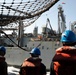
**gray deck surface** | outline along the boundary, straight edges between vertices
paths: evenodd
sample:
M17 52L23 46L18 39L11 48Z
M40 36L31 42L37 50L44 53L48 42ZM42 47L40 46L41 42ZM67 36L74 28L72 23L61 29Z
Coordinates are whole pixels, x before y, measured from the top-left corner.
M8 68L8 75L18 75L19 73L18 74L19 70L19 69L12 66L11 66L9 67ZM48 72L47 72L47 75L51 74Z

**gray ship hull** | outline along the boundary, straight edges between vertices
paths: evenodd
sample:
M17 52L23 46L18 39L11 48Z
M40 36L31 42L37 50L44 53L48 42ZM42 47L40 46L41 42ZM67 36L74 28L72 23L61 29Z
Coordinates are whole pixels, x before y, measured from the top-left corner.
M29 42L27 45L27 48L31 50L33 48L37 46L41 43L41 45L39 47L41 51L41 56L40 57L42 58L42 62L45 64L47 69L50 69L50 64L55 53L55 50L60 46L62 45L58 42L54 41L45 41L47 42L43 41L44 42L36 41L38 42L34 41L33 42ZM5 56L6 58L6 60L9 65L13 65L20 66L24 60L26 58L30 56L29 52L23 50L17 47L6 47L7 51ZM25 47L24 46L24 48L25 48Z

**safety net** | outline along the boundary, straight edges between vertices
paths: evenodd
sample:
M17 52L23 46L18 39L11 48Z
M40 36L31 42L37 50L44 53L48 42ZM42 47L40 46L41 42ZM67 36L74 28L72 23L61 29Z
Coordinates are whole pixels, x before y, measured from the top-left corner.
M25 0L0 0L0 26L3 27L7 26L10 27L16 27L19 23L19 21L23 21L25 27L30 25L36 21L40 16L40 15L48 10L55 4L60 0L29 0L31 1Z

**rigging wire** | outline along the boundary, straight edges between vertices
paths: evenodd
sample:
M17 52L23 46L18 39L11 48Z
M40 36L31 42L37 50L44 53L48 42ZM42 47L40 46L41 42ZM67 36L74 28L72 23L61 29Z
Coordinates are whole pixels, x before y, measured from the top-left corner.
M12 40L10 39L6 33L1 30L0 29L0 33L6 34L4 35L11 40L16 46L25 51L29 52L30 50L25 49L18 45Z
M6 34L4 35L11 41L18 47L23 50L28 52L32 50L28 50L23 48L17 44L11 39L10 39L6 33L4 31L0 30L0 33ZM39 47L42 43L42 40L41 42L35 47Z
M36 0L31 2L29 1L25 3L23 1L24 0L20 0L22 1L17 4L16 2L15 1L17 0L12 0L12 3L6 3L6 0L3 0L5 1L1 3L0 1L0 9L1 13L0 18L0 24L1 26L5 26L9 24L10 26L10 23L16 22L21 20L25 20L25 23L27 20L27 25L26 23L24 27L28 26L35 22L40 16L41 14L48 10L55 4L60 0L38 0L40 1ZM26 49L25 49L16 44L13 40L10 39L6 33L1 30L0 29L0 33L6 34L4 35L9 38L14 44L20 48L25 51L31 51ZM42 42L37 46L38 48L40 46ZM17 5L16 4L18 5L16 7L13 5ZM22 8L22 4L24 4L24 5Z

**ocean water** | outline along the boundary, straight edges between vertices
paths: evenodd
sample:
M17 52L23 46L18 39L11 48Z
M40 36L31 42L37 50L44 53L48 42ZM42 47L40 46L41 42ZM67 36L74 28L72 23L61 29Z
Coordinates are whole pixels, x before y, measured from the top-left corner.
M8 69L8 75L18 75L19 73L19 69L12 66L9 66ZM47 75L51 74L48 72L47 72Z

